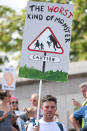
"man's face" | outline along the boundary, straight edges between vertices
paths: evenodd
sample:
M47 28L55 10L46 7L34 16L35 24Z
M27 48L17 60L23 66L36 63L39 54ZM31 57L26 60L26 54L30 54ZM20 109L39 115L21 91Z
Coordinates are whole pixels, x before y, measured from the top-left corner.
M87 87L84 85L81 89L82 94L84 97L85 99L87 96L86 95L87 91Z
M48 122L53 121L53 118L57 109L57 107L55 103L56 102L51 101L47 101L43 103L42 107L43 113L43 117L45 121L50 121Z

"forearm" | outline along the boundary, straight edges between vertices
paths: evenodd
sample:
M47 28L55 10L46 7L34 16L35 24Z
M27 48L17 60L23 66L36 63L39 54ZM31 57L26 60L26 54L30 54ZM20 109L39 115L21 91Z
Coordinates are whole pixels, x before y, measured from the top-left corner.
M8 112L4 112L2 116L0 116L0 121L4 120L7 116Z
M74 117L73 114L69 117L69 119L74 127L75 127L76 130L79 131L81 130L80 126L78 122Z

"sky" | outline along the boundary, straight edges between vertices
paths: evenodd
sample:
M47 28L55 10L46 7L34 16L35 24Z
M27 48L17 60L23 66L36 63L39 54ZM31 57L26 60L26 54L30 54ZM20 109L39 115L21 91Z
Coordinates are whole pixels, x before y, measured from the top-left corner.
M24 8L26 8L27 4L27 1L30 1L28 0L0 0L0 5L5 5L11 8L16 10L17 12Z

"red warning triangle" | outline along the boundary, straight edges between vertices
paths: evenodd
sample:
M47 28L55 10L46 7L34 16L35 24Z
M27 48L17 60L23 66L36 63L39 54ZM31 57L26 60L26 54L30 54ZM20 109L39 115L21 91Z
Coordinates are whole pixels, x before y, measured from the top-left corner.
M60 54L63 54L64 51L56 37L50 27L46 27L33 41L29 44L28 49L30 51L45 52L50 53Z

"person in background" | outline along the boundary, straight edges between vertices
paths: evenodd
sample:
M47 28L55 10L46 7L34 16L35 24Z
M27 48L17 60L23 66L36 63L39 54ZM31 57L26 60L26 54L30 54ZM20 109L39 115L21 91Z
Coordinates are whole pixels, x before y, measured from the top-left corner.
M30 108L25 108L26 115L28 120L31 121L32 121L33 118L36 118L37 114L37 107L28 107Z
M82 107L76 111L72 114L70 115L69 119L71 122L73 126L74 126L77 131L87 131L87 105L86 105ZM80 124L79 124L78 120L82 119L83 117L84 121L84 127L81 128ZM87 103L87 93L86 92L85 97L86 99L85 99Z
M27 120L24 125L27 131L27 128L29 124L29 123L34 122L34 124L36 119L37 113L37 108L35 107L28 107L30 108L25 108L25 110L24 110L26 113Z
M80 84L80 89L83 97L86 99L87 87L87 82L83 82L85 83ZM87 101L85 100L82 105L79 101L78 101L74 99L73 100L73 105L80 108L81 107L87 104Z
M38 105L38 94L37 93L33 93L30 99L31 105L31 107L37 107ZM41 109L41 101L40 103L40 119L43 115L43 113Z
M32 108L35 108L33 107L37 108L38 102L38 94L37 93L33 93L31 96L30 101L30 106L28 108L26 107L24 108L25 114L24 114L20 116L22 120L23 119L26 123L29 119L28 118L27 112L27 109Z
M10 105L13 112L16 110L19 110L18 103L18 98L14 96L11 96L10 99Z
M12 119L11 120L12 116L12 112L9 104L11 93L10 95L10 91L2 90L0 90L0 101L1 99L0 108L0 131L19 131L15 129L12 125L11 121Z
M61 131L59 124L55 121L54 122L54 117L55 113L57 110L57 100L54 96L50 95L47 95L43 97L42 100L42 104L43 116L39 121L38 125L35 125L34 127L33 123L30 123L28 127L27 131ZM63 130L64 131L66 131L65 126L62 124L61 123Z
M87 89L87 82L85 82L81 84L80 83L80 87L79 85L83 98L84 96L85 100L82 104L78 101L74 99L72 99L73 101L72 102L75 107L75 110L77 110L83 106L87 105L86 97ZM84 119L79 119L79 123L81 127L84 127Z
M15 113L15 110L18 110L18 100L15 96L11 96L10 101L10 105L12 112L12 123L13 127L17 129L19 131L20 131L19 128L19 127L16 121L17 121L17 117Z
M82 107L76 111L72 114L70 115L69 120L70 120L72 124L75 128L77 131L87 131L87 106L84 106ZM80 125L78 121L80 118L84 118L84 126L85 127L81 128Z
M22 120L23 119L25 123L24 125L27 125L28 122L29 124L30 120L31 122L30 117L34 117L33 113L32 112L34 109L35 111L35 115L37 114L36 109L37 111L38 101L38 94L37 93L33 93L30 98L30 106L27 108L26 106L24 109L25 114L23 114L20 116ZM41 118L43 114L41 108L40 109L40 113L39 120ZM32 111L31 112L31 110L32 110ZM35 117L36 117L37 116L35 116Z
M38 94L37 93L33 93L30 99L31 105L33 107L37 107L38 103Z
M19 131L25 131L24 127L21 126L24 125L24 121L19 117L21 116L17 114L17 112L20 113L18 105L19 104L18 99L17 97L13 96L10 98L10 105L13 113L12 117L13 115L12 120L13 127L14 127Z

